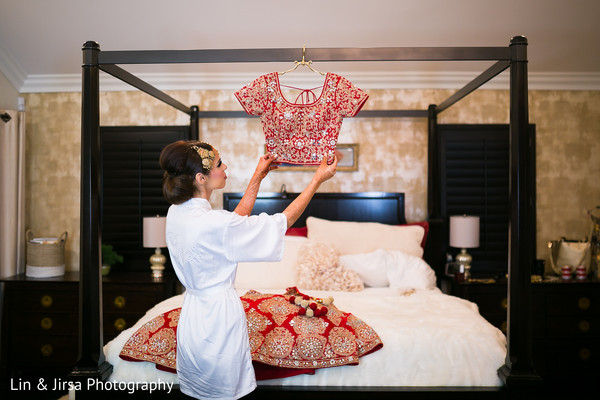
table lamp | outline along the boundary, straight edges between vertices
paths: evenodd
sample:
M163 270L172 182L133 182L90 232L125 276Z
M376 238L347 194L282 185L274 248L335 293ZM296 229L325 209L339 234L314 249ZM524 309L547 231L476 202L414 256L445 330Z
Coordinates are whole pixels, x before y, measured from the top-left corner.
M461 249L460 253L456 255L455 260L456 264L458 264L459 270L464 271L464 279L468 282L471 277L471 271L470 273L472 258L468 253L466 249L479 247L479 232L480 218L477 216L471 216L464 215L460 216L450 216L450 246Z
M161 252L161 248L166 247L166 217L157 216L153 217L143 217L143 248L155 248L155 253L151 255L150 259L152 274L154 280L161 280L163 275L164 265L166 261L166 257Z

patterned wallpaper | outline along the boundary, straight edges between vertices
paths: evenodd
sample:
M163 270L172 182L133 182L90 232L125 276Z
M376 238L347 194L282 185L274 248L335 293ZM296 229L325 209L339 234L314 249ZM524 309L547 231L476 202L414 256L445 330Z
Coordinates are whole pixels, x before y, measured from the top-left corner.
M529 91L530 122L537 124L537 258L547 258L547 241L561 237L582 238L590 233L590 224L585 211L600 204L600 91ZM55 235L68 231L66 263L68 270L79 270L79 232L80 126L81 104L80 93L26 93L27 117L26 226L39 236ZM338 143L359 143L359 170L355 172L338 172L335 178L322 186L321 191L394 191L406 193L406 213L408 222L426 219L427 161L427 121L419 118L349 118L344 120ZM258 119L209 119L201 122L200 133L202 138L217 148L228 167L228 181L226 191L243 191L263 150L264 138ZM188 124L188 116L169 107L142 92L103 92L100 97L101 125L155 125ZM438 123L508 123L508 90L478 90L438 116ZM424 109L447 98L454 91L444 90L369 90L370 98L363 109ZM185 104L197 104L201 110L241 110L231 91L172 91L171 95ZM264 191L279 191L283 183L289 192L301 191L311 178L311 172L288 172L278 171L270 174L260 187ZM214 207L221 207L221 193L214 192L212 202Z

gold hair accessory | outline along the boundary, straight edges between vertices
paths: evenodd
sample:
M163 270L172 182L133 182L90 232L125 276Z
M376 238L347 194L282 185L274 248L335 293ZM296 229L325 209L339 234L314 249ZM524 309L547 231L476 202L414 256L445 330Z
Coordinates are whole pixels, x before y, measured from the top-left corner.
M201 157L202 163L203 168L209 171L212 169L213 164L215 157L215 155L213 151L200 147L194 144L191 148Z

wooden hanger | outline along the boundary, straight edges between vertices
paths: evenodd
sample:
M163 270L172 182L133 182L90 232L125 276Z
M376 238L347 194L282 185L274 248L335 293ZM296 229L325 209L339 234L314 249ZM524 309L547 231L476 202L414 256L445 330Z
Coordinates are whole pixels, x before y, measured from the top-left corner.
M295 65L290 69L282 72L279 72L279 75L283 75L289 72L291 72L295 70L300 66L305 66L309 68L310 70L323 76L327 75L326 74L315 69L311 66L312 62L313 61L305 61L305 50L306 48L304 44L302 52L302 60L300 61L294 61Z

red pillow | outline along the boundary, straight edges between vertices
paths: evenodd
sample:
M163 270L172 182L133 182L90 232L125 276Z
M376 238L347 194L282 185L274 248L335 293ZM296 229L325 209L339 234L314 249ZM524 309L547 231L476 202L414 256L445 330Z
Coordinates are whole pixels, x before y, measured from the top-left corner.
M426 241L428 234L428 230L429 226L427 221L424 221L420 222L409 223L400 226L406 226L415 225L422 226L424 229L424 235L421 243L421 247L424 249L426 242Z
M306 237L307 235L307 227L305 226L306 227L301 227L295 228L293 227L288 229L286 233L287 236L301 236Z

